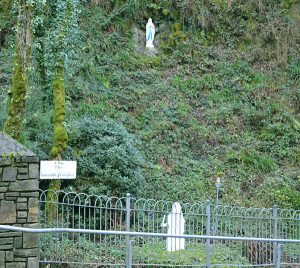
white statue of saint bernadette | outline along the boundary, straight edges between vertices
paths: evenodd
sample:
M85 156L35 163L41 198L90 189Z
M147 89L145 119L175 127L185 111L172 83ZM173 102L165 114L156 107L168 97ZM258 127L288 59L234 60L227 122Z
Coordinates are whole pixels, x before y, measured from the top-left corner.
M146 26L146 47L151 48L155 47L154 46L153 44L154 40L155 32L155 27L153 23L151 17L150 19L149 17L148 22Z
M168 215L166 224L165 221L165 215L161 224L162 227L167 227L167 234L178 235L183 235L185 230L185 220L183 216L182 211L181 205L177 202L175 202L172 207L172 212ZM185 239L183 238L179 238L167 237L166 243L167 245L167 251L171 251L184 250L185 248Z

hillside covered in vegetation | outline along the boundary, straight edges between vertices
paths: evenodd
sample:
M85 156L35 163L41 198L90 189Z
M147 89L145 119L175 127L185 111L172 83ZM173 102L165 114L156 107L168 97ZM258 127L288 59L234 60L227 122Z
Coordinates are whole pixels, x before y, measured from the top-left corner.
M32 42L25 115L20 140L43 160L55 157L61 145L62 159L78 160L78 178L74 181L63 181L62 187L88 193L123 195L130 191L133 196L159 199L195 201L215 198L215 177L222 177L221 202L246 206L271 206L275 204L284 207L300 209L300 5L297 0L191 0L137 1L133 0L51 1L37 1L32 21ZM16 64L15 35L18 14L17 9L10 0L0 2L0 127L7 126L8 110L13 78L13 68ZM145 26L149 17L153 19L157 31L155 40L156 54L150 54L145 47ZM70 2L73 8L70 17L70 25L65 22L66 14L60 14L64 2ZM62 128L57 126L53 136L53 126L61 119L67 134L66 149L60 136L66 138ZM55 90L64 87L66 95L65 101L60 108L55 108L62 98ZM60 117L63 112L58 109L65 109L66 120ZM47 182L42 182L41 187L48 188ZM52 144L56 137L56 147ZM59 73L62 80L56 79Z

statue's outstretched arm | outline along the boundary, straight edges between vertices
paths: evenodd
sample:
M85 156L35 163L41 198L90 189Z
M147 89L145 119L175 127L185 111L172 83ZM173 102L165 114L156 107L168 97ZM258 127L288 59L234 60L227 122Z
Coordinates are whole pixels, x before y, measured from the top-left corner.
M164 215L161 225L161 227L167 227L167 223L165 221L165 217L167 216Z

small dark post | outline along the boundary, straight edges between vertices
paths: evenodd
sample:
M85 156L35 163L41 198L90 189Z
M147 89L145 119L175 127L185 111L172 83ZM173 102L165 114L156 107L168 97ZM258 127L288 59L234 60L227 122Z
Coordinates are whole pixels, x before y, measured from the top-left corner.
M130 239L129 235L126 235L126 268L131 268L131 259L130 255L132 254L131 251L131 246ZM130 195L131 194L127 193L126 198L126 231L129 232L130 230Z
M210 236L210 226L211 216L210 205L210 201L207 201L206 204L206 235L209 236ZM210 266L210 239L206 239L206 268L209 268Z
M273 208L273 212L274 228L274 232L273 237L274 239L278 238L278 207L275 205ZM273 259L274 267L276 268L278 264L278 244L279 243L275 242L273 244Z

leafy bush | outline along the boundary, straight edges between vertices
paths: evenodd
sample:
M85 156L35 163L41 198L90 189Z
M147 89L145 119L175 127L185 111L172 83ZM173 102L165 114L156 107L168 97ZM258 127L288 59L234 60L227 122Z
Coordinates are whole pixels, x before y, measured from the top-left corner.
M70 144L73 149L73 156L78 159L79 169L79 173L81 177L94 178L101 185L102 183L111 194L121 195L127 192L136 193L143 178L141 167L143 163L143 158L138 148L139 143L133 135L128 133L126 129L120 124L116 123L109 119L102 120L95 117L86 117L71 123L72 127L69 129L70 137ZM90 187L89 186L85 184L84 187ZM94 184L97 188L97 183Z
M298 58L295 59L289 64L287 69L289 74L290 78L294 80L299 80L300 78L300 59Z
M231 161L237 161L253 169L259 170L263 172L269 172L276 168L277 166L276 162L272 158L267 155L265 155L252 149L247 148L239 151L230 151L228 154L228 160Z
M88 266L95 268L105 263L115 263L114 267L120 267L124 263L125 255L125 240L118 237L106 237L97 235L77 234L60 233L54 235L50 233L45 233L40 235L40 259L48 261L59 261L55 264L51 264L51 267L60 268L79 268L83 267L83 263L95 263ZM44 268L49 266L40 266ZM111 240L115 240L114 244ZM60 251L57 251L58 247Z

